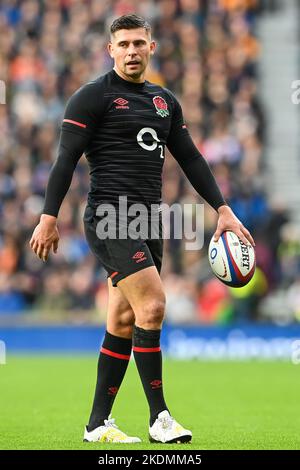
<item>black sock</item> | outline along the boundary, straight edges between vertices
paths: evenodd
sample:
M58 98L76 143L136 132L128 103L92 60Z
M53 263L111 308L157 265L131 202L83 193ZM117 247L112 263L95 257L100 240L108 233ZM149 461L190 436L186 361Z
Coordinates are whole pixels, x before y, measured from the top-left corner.
M168 410L163 396L162 377L162 356L160 348L160 336L161 330L145 330L136 326L134 327L133 342L133 348L134 356L137 367L149 405L150 411L150 427L154 423L159 413L164 410Z
M111 411L115 398L123 379L129 362L133 340L115 336L107 332L106 332L103 344L102 345L98 362L98 368L97 381L93 406L88 426L88 431L91 431L99 426L104 425L104 420L107 419Z

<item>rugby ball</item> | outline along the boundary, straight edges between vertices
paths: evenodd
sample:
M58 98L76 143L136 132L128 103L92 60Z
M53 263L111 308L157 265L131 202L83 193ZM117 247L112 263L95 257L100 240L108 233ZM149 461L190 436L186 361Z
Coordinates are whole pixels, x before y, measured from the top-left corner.
M251 279L255 271L256 261L254 248L250 245L246 245L240 240L236 234L230 231L225 231L216 243L213 236L210 242L208 255L211 268L216 277L225 284L231 287L241 287L246 285Z

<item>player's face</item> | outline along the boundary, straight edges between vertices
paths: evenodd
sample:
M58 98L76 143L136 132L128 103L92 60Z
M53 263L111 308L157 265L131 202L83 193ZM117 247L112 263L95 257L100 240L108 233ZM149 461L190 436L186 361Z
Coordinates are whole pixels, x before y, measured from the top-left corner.
M144 77L145 71L150 59L150 56L154 53L156 45L154 41L152 41L149 33L143 28L139 28L128 30L124 29L116 31L112 36L111 41L108 45L108 50L115 63L115 70L125 79L132 81L140 82L144 81Z

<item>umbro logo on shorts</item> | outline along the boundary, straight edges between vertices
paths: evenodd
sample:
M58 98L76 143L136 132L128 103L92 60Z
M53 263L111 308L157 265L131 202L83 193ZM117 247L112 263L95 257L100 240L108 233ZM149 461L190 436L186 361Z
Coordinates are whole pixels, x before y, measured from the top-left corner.
M136 262L137 263L143 261L147 259L147 257L143 256L146 254L143 252L139 251L135 253L132 257Z

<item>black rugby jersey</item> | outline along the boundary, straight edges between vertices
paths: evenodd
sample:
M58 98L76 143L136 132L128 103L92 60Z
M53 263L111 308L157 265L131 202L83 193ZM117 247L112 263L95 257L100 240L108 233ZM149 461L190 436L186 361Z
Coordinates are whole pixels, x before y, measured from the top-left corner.
M127 203L142 203L148 206L161 203L161 178L166 145L177 160L196 189L215 209L225 203L206 162L194 145L184 122L181 107L173 94L165 88L147 81L140 83L134 83L123 79L112 69L106 74L86 84L76 91L68 101L62 125L58 157L51 171L47 188L45 204L43 213L57 216L62 201L70 185L74 169L83 152L88 160L90 172L90 190L88 196L89 203L95 206L103 202L117 204L120 196L127 196Z

